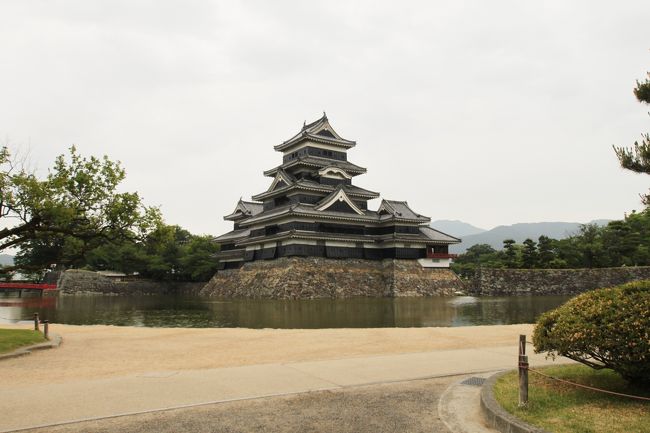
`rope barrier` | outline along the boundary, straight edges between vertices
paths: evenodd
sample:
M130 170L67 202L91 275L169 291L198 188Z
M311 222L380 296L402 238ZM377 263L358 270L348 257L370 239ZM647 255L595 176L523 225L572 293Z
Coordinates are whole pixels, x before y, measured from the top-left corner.
M569 384L574 386L583 388L598 392L619 396L646 401L650 401L650 398L640 396L632 395L610 391L581 384L558 378L548 375L537 370L532 369L528 367L524 367L529 371L533 372L541 376L561 382ZM526 340L527 344L533 345L533 343Z
M650 401L650 398L646 397L639 396L621 393L610 391L581 384L562 379L542 373L540 371L529 368L527 370L550 379L569 384L574 386L583 388L598 392L619 396L635 399L646 401Z

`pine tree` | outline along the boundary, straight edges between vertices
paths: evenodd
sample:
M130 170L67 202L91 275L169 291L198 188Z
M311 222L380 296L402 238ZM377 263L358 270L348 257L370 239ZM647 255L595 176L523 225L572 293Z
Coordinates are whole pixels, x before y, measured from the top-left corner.
M642 139L640 143L637 140L632 147L621 147L613 146L620 163L623 168L639 173L650 174L650 133L642 134ZM639 102L643 103L650 104L650 79L646 79L644 82L638 81L634 93ZM650 206L650 194L641 195L643 203Z
M535 267L537 263L537 245L532 239L528 238L523 243L524 247L522 253L522 257L523 267L527 269L531 269Z
M515 241L511 239L507 239L503 241L504 247L505 263L508 268L517 268L517 252L515 246Z
M551 267L551 264L556 257L554 249L554 240L542 234L538 239L538 267L543 268L547 268Z

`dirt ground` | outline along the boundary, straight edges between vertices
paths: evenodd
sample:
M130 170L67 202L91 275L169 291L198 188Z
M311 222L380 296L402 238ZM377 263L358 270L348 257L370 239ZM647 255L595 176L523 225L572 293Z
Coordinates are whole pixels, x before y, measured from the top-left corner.
M285 330L275 329L246 329L214 328L206 329L55 325L49 331L63 336L63 344L57 349L35 352L28 356L2 361L1 376L3 382L18 385L50 383L128 375L142 372L201 369L261 364L335 359L362 356L515 345L519 334L532 335L532 325L483 326L448 328L400 328Z
M189 432L215 433L264 432L275 433L346 432L365 433L396 432L423 433L450 432L438 415L437 406L441 395L450 383L459 380L458 376L424 380L359 387L328 391L312 392L295 395L231 402L107 419L29 430L24 433L166 433Z

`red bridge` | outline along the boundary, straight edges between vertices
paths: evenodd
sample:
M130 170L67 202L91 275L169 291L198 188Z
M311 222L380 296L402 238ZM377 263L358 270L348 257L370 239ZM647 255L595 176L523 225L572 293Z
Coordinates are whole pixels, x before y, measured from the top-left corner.
M41 292L41 296L45 291L52 291L57 290L56 284L49 284L27 283L1 282L0 283L0 290L7 290L5 291L14 290L18 290L21 295L23 290L36 290Z

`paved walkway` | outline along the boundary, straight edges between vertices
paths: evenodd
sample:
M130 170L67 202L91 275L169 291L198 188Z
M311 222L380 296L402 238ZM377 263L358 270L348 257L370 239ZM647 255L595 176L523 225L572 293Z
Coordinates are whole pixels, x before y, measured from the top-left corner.
M407 354L350 358L335 360L259 365L225 368L178 371L153 371L140 374L92 380L72 381L56 384L45 384L5 387L0 380L0 432L91 419L234 401L297 394L316 391L338 391L363 385L382 384L419 379L491 371L516 367L517 346L474 349L446 350ZM550 364L542 355L531 355L531 365Z
M397 432L420 433L450 433L444 422L439 418L436 409L440 397L456 376L423 380L373 385L230 402L70 424L28 431L24 433L166 433L246 433L253 432L276 433L391 433ZM472 429L471 433L479 433Z

